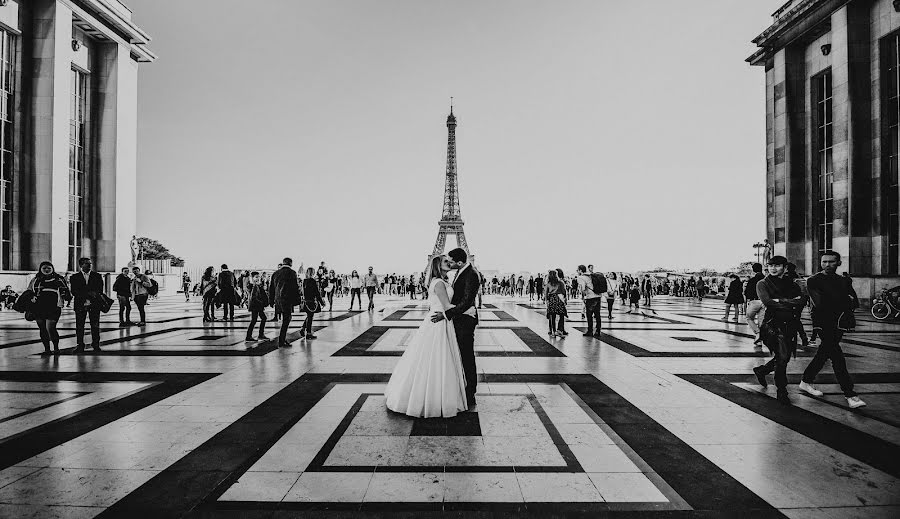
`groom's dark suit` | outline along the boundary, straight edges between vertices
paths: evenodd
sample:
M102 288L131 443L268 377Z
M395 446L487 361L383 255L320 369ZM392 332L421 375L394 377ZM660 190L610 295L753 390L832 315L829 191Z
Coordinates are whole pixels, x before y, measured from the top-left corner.
M480 285L479 275L471 265L466 265L460 271L455 278L453 286L453 296L451 300L452 307L445 312L446 318L452 320L457 338L466 380L466 388L467 398L472 401L476 392L477 378L474 349L474 331L478 322L477 311L474 316L464 314L468 310L474 308L476 298Z

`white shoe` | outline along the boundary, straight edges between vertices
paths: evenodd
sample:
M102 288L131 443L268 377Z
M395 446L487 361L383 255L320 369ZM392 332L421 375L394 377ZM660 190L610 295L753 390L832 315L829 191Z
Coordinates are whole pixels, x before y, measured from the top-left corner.
M847 401L850 408L853 409L866 406L866 403L856 396L847 398Z
M815 397L819 397L823 396L823 392L817 389L814 385L801 381L799 385L799 390Z

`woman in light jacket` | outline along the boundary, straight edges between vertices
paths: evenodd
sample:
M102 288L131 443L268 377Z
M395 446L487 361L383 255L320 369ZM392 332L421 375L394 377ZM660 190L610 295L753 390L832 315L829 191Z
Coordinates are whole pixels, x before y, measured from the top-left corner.
M53 264L48 261L43 261L40 265L36 275L29 284L29 289L34 292L31 311L39 328L41 341L44 347L43 355L51 355L50 343L53 347L52 354L58 355L60 338L56 327L61 315L62 308L65 302L72 300L68 285L63 277L55 271Z
M608 315L608 319L613 319L612 312L616 297L619 291L619 282L615 272L610 272L607 277L607 291L606 296Z

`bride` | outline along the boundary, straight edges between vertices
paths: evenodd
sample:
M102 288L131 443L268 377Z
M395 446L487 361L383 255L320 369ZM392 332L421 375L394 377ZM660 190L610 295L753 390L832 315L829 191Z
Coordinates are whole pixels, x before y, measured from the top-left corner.
M468 408L465 390L466 382L457 340L453 324L447 319L434 323L429 319L433 312L443 312L451 307L452 290L447 281L447 273L450 269L448 258L444 256L435 256L431 261L428 276L429 281L428 298L430 311L414 334L393 372L385 390L387 409L415 417L452 417Z

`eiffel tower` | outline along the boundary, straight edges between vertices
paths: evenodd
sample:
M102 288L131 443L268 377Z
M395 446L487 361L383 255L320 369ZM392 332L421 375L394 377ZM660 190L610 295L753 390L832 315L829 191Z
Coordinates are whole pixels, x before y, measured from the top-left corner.
M457 121L453 113L453 107L451 102L450 114L447 119L446 123L448 130L448 139L446 173L444 197L442 215L439 221L439 230L434 248L429 260L433 257L444 253L447 235L451 234L455 235L458 246L467 252L470 263L474 263L474 257L469 250L463 229L464 223L461 217L459 199L455 132Z

